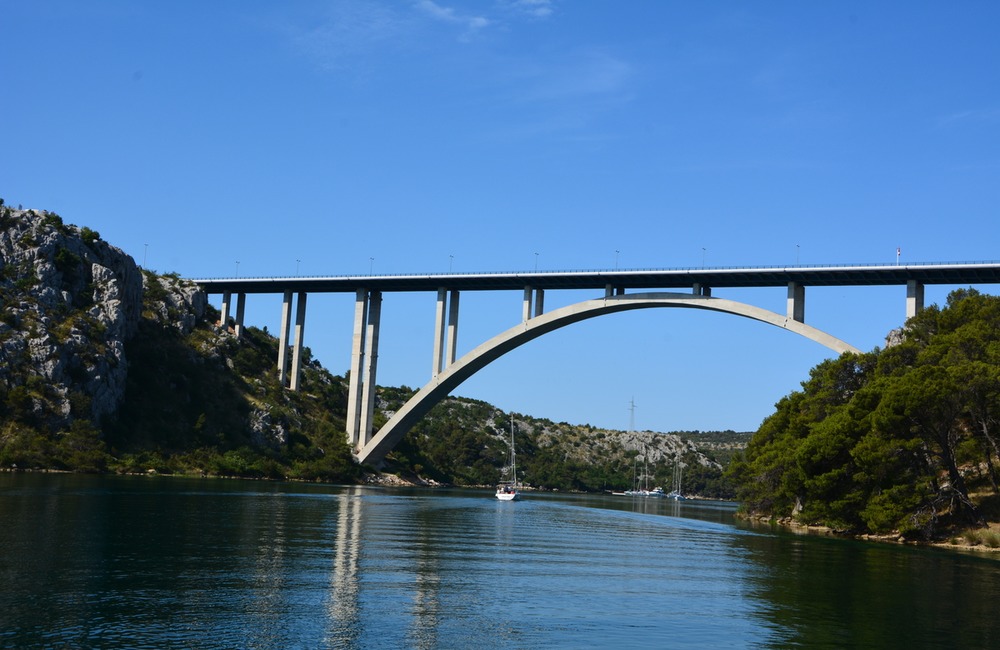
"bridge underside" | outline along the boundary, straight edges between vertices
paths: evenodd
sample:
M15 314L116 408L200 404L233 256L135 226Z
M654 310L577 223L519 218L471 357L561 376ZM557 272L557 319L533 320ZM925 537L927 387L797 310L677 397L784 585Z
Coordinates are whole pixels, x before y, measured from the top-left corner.
M839 354L846 352L860 352L856 348L801 321L801 314L790 308L790 314L783 315L743 303L709 296L703 293L687 294L661 292L611 295L570 305L544 314L540 313L541 293L537 294L538 306L534 316L530 318L529 294L526 290L525 321L483 343L456 361L450 356L448 365L442 369L438 365L431 381L417 392L370 440L365 440L364 427L351 425L352 420L349 413L349 436L361 463L378 463L394 447L410 428L436 404L467 379L493 361L510 351L545 334L574 323L607 314L646 308L685 308L709 310L741 316L782 328L815 341ZM351 377L351 405L356 399L361 412L367 411L360 397L365 385L374 383L373 374L362 373ZM363 382L361 376L368 376L369 382ZM361 425L361 419L355 415L354 419ZM361 331L361 325L356 325L356 332ZM357 369L352 362L352 373ZM356 340L355 351L360 346Z

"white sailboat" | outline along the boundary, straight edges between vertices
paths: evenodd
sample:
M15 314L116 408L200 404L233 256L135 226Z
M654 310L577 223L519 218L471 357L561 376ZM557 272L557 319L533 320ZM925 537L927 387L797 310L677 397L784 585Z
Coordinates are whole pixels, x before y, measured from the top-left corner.
M673 486L673 490L665 496L677 500L681 500L685 499L682 493L682 467L679 460L674 465Z
M501 481L498 485L496 491L496 498L502 501L513 501L519 499L519 487L517 483L516 462L516 455L514 443L514 435L513 416L511 414L509 451L508 464L503 470L504 475L509 469L510 473L510 481Z

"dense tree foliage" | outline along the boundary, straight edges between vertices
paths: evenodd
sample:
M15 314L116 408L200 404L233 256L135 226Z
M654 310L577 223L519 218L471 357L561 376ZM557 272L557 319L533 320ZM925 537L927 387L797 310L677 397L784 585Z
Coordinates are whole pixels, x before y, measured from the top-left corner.
M995 493L999 482L997 468L1000 437L1000 299L970 290L953 291L943 309L933 305L908 321L897 344L865 354L847 354L816 366L801 390L784 397L727 472L738 487L738 496L749 512L778 517L792 516L804 523L815 523L855 532L885 533L890 531L932 537L948 526L976 526L984 522L974 492L984 486Z

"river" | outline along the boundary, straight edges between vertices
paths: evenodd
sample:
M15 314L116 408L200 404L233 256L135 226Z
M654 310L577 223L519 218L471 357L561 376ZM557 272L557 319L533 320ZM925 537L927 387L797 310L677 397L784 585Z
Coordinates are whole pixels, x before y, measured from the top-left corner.
M1000 559L948 550L848 541L748 527L733 520L734 504L622 497L530 493L520 502L500 503L488 491L383 488L160 477L108 477L40 474L2 474L0 486L0 646L51 648L543 648L1000 648Z

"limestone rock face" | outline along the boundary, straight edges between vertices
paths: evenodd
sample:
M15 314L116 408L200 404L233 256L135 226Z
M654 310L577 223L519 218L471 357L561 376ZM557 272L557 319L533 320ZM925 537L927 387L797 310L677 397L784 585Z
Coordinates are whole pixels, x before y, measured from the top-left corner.
M146 307L152 311L146 316L175 329L183 336L192 332L197 322L204 317L207 306L207 295L194 284L185 282L174 276L162 276L151 274L143 274L143 289L147 297Z
M900 344L905 340L904 332L904 328L898 328L890 331L885 339L885 348L887 349Z
M289 432L284 423L277 419L273 418L269 407L255 408L250 414L249 423L252 444L257 447L267 447L277 449L287 444L289 437Z
M123 397L128 366L124 345L137 331L142 314L143 276L133 259L121 250L101 240L98 232L65 224L57 214L9 208L0 203L0 397L31 411L38 425L59 430L78 418L96 422L117 409ZM199 300L189 295L192 305Z

